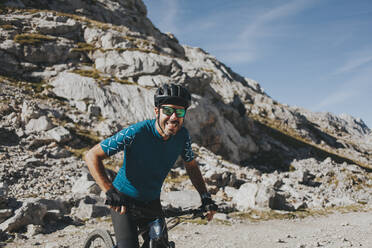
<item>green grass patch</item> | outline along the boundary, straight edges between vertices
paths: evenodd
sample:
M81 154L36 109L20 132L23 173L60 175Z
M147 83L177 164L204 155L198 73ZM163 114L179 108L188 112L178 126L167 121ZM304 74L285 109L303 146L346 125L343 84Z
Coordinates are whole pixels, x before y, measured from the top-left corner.
M14 41L22 45L38 45L45 42L55 41L58 38L49 36L39 34L29 33L25 33L23 34L18 34L14 37Z
M70 72L77 74L82 75L80 76L88 77L96 79L101 79L104 77L101 77L100 72L98 70L94 69L90 70L76 69L74 70L73 70Z
M72 48L71 51L72 52L93 52L97 50L99 48L97 48L92 45L87 43L79 42L78 44L77 42L77 46L76 48Z
M131 85L135 85L138 83L124 79L120 79L116 77L108 77L102 76L98 70L94 69L89 70L81 69L77 69L70 71L73 73L81 75L81 76L93 78L97 80L101 85L106 85L110 84L110 82L114 81L121 84Z
M33 92L37 93L41 93L45 88L51 87L52 86L48 86L44 81L39 81L41 82L30 82L28 85L29 88L33 90Z
M164 182L164 183L168 183L175 184L181 183L188 180L190 178L186 175L183 175L172 177L169 173Z
M234 212L229 214L229 217L243 220L247 220L252 222L256 222L272 220L295 219L303 219L309 217L313 217L326 216L337 212L341 213L358 212L364 212L371 211L372 209L364 204L354 204L354 205L335 207L330 207L319 209L305 209L300 211L286 212L288 211L266 210L258 210L254 209L244 212Z
M208 221L205 217L204 219L200 218L193 219L181 218L181 222L192 223L192 224L203 225L207 225L208 223Z
M80 159L83 159L84 156L90 148L91 147L86 147L78 149L79 148L74 148L67 146L65 146L65 149L69 151L76 157Z
M201 70L208 73L214 73L214 70L206 68L200 68L200 70Z
M123 38L129 41L134 42L138 39L136 38L131 36L125 35L127 36L123 36Z
M0 25L0 28L4 30L14 30L15 28L15 26L8 24L3 24L5 25Z
M119 79L116 77L114 77L114 81L121 84L132 85L138 84L135 82L133 82L126 79Z
M113 50L118 52L121 53L128 51L137 51L149 54L151 53L159 55L163 55L166 56L165 54L161 54L159 51L141 48L135 47L133 48L120 48L108 49L105 51L113 51Z

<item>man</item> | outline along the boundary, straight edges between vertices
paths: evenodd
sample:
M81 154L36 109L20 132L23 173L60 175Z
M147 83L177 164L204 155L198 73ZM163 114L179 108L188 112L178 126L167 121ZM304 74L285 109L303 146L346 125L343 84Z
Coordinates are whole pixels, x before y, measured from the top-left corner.
M191 141L187 130L183 125L185 114L191 102L191 97L189 93L184 87L174 84L166 84L158 88L154 96L156 119L143 121L130 126L93 147L85 156L85 160L92 175L100 187L106 194L106 202L110 205L112 217L118 248L123 247L127 248L138 247L137 227L146 225L154 219L136 219L126 212L126 203L134 203L138 206L161 212L160 193L164 180L180 154L185 163L187 172L194 186L200 194L203 206L210 211L207 218L212 219L216 206L207 189L191 148ZM105 173L102 160L122 150L124 151L123 164L113 182L109 180Z

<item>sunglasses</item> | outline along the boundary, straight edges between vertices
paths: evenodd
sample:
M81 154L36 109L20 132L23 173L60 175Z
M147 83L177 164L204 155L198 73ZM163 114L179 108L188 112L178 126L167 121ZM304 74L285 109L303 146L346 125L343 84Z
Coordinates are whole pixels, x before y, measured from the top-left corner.
M181 109L169 107L167 106L162 106L161 109L162 109L164 114L168 116L170 116L175 112L177 117L179 117L180 118L185 116L186 112L186 110L182 108Z

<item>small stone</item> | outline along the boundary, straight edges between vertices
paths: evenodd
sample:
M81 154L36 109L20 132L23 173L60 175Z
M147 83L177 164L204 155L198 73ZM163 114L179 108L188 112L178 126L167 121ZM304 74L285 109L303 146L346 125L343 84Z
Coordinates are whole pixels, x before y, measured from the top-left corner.
M27 232L26 236L30 238L31 237L35 236L35 235L43 233L43 231L44 231L42 226L40 225L35 225L31 224L27 226Z

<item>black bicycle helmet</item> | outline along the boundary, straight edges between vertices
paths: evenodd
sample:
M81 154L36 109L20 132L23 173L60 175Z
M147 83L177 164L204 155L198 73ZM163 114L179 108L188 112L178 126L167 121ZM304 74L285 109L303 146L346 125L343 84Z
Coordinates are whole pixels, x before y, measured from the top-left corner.
M155 94L154 97L154 103L156 107L158 107L164 104L171 104L185 107L186 110L190 105L191 103L191 96L187 89L181 85L177 85L172 83L173 84L165 84L161 86L157 89Z

